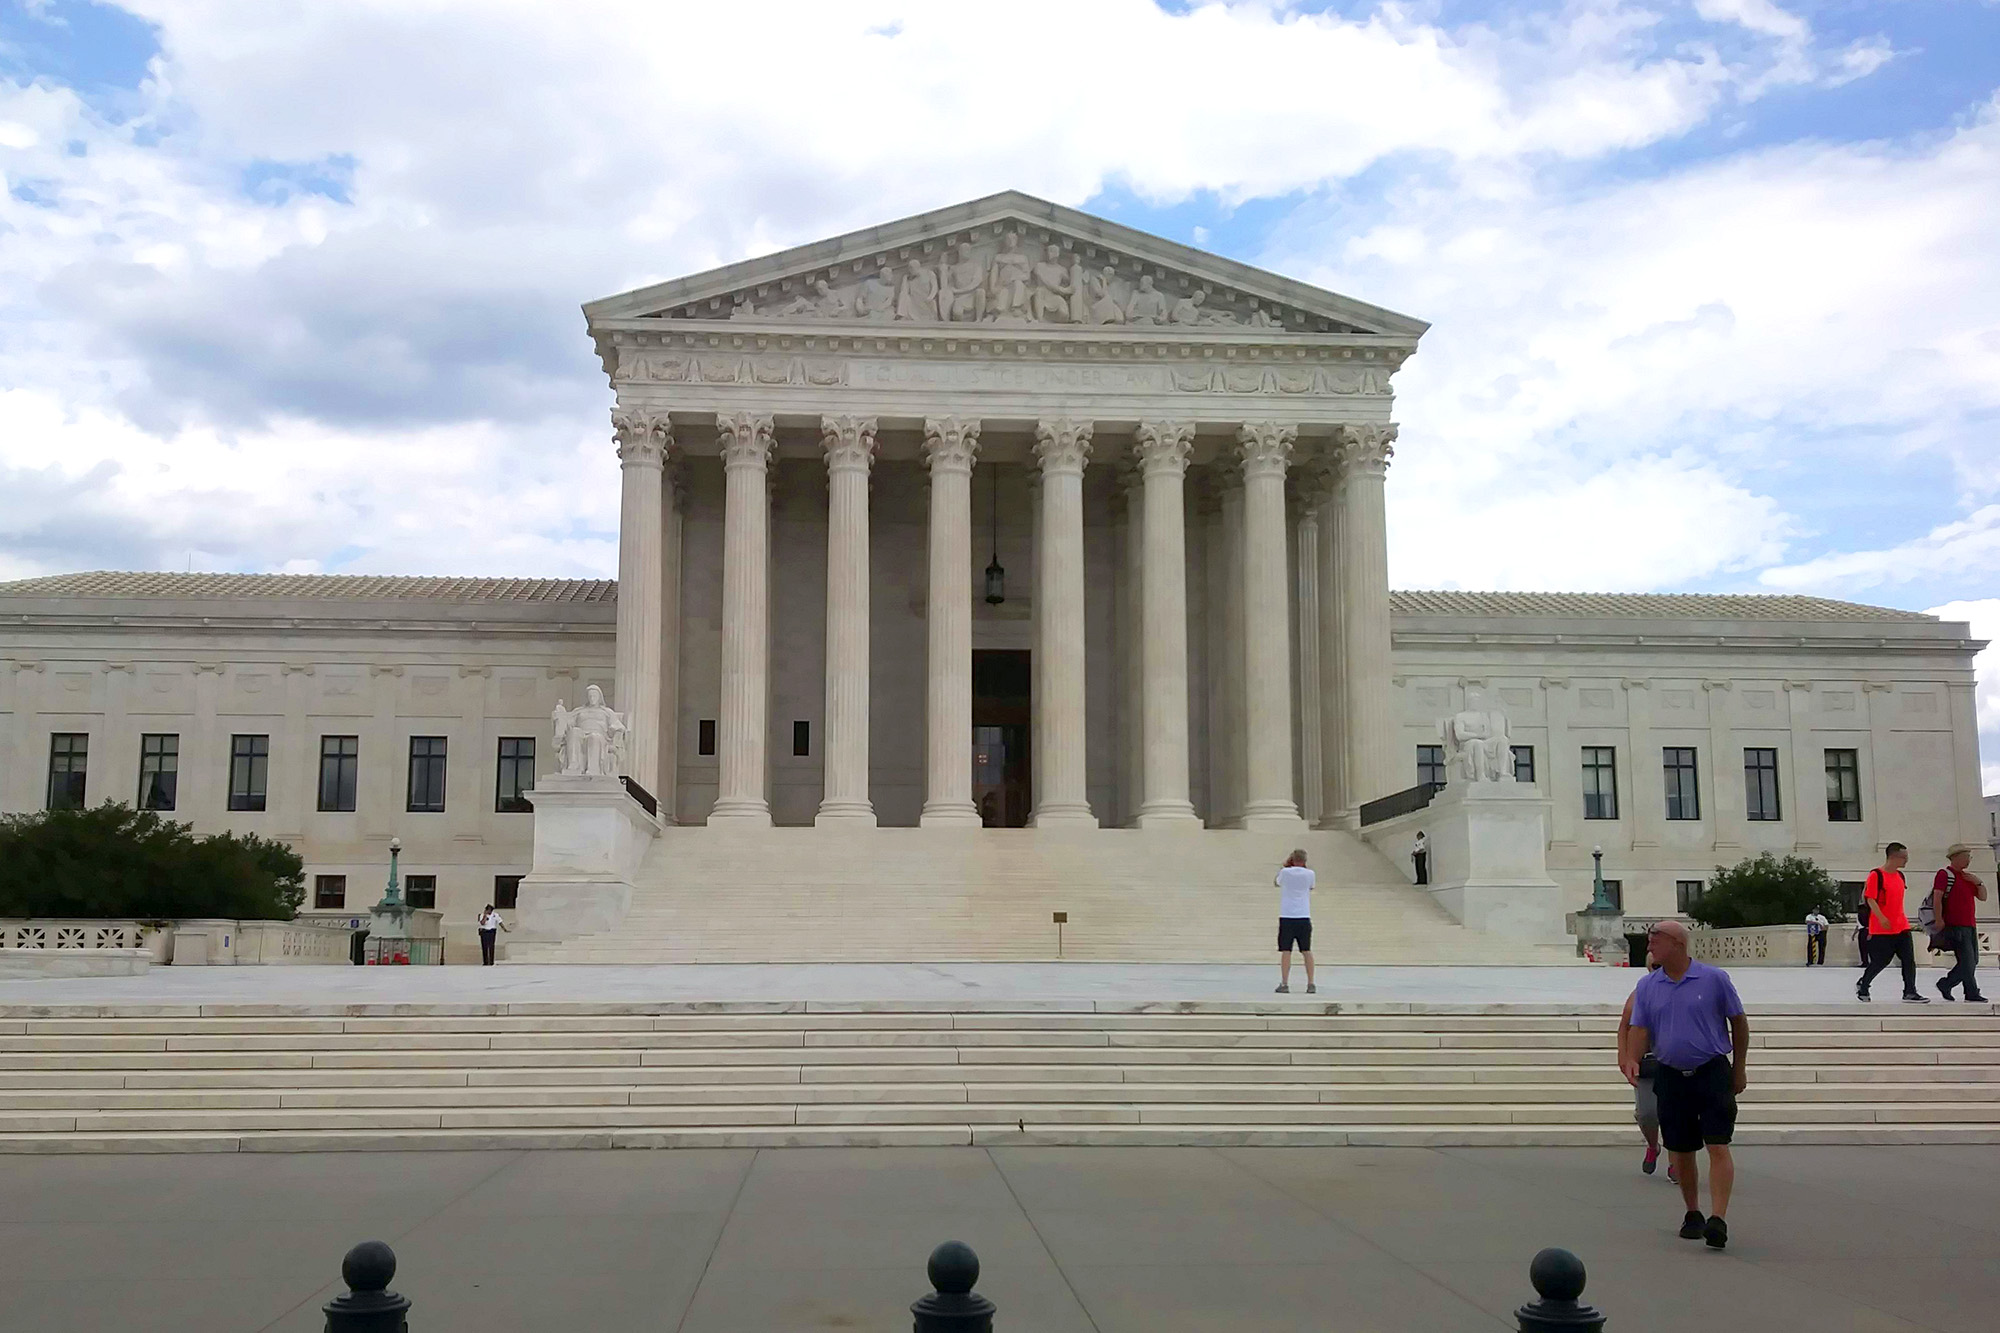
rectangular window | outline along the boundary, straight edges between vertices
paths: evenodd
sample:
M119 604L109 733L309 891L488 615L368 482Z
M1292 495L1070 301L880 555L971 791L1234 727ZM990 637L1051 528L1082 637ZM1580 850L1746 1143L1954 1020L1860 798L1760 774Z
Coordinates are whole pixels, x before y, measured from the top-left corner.
M531 737L501 737L498 741L498 759L495 810L506 813L532 813L533 807L525 794L533 790L535 774L535 739Z
M1663 763L1665 786L1666 818L1671 821L1691 821L1700 819L1699 784L1696 766L1696 749L1692 747L1663 747Z
M328 909L337 910L345 907L345 891L346 877L342 875L315 875L313 905L315 909Z
M1582 750L1584 817L1590 820L1614 820L1618 818L1617 784L1615 766L1615 747L1585 746Z
M810 722L796 719L793 724L792 753L794 757L806 757L810 755Z
M358 736L343 736L329 735L321 737L318 800L317 809L322 812L352 812L356 810L358 783Z
M137 809L152 811L172 811L176 809L178 754L178 736L174 734L142 734L142 740Z
M1514 778L1517 783L1533 784L1536 780L1535 771L1535 754L1533 745L1515 745L1510 747L1512 757Z
M712 719L701 719L698 724L698 756L715 756L717 747L716 734L716 721Z
M405 877L405 901L413 908L435 909L436 904L436 874L411 874Z
M1445 763L1443 745L1418 745L1416 749L1417 783L1437 787L1445 784Z
M1864 897L1865 880L1838 881L1843 917L1858 917Z
M1827 789L1827 817L1830 822L1859 822L1862 818L1859 788L1858 751L1854 749L1828 749L1824 752Z
M445 808L446 778L446 737L418 736L410 739L408 782L406 809L411 812L442 812Z
M494 879L493 906L499 909L516 909L518 902L518 891L523 875L496 875Z
M1701 898L1705 890L1705 880L1677 880L1676 885L1676 908L1679 913L1686 914Z
M1746 818L1751 821L1778 821L1781 817L1779 790L1777 749L1751 747L1744 750L1746 801Z
M1622 890L1622 880L1606 879L1604 883L1606 894L1614 910L1622 912L1624 908Z
M232 811L263 811L266 807L266 792L268 772L269 736L240 734L231 737L230 775L228 809Z
M47 798L47 808L51 810L75 810L85 808L88 741L88 733L52 733Z

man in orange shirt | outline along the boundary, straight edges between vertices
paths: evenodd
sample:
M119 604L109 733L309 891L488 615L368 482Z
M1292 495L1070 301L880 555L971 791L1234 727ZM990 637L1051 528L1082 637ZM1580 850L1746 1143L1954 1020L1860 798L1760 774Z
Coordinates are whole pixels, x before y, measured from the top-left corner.
M1905 906L1906 884L1902 869L1908 858L1906 846L1898 841L1887 844L1884 865L1869 872L1864 889L1864 910L1868 915L1869 965L1857 985L1857 999L1868 1002L1872 980L1894 959L1900 962L1904 986L1903 1001L1925 1005L1930 1001L1918 992L1916 984L1916 964L1910 924Z

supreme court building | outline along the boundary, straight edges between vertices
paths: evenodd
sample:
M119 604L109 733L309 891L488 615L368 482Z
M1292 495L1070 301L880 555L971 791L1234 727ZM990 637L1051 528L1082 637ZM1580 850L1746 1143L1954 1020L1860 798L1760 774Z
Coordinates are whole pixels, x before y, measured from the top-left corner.
M536 785L552 793L549 712L597 683L630 724L623 770L653 802L615 904L515 948L544 959L1053 956L1059 912L1081 957L1235 957L1266 951L1273 859L1302 845L1345 899L1357 957L1503 959L1410 885L1404 822L1386 839L1363 827L1361 806L1443 776L1437 722L1478 694L1508 718L1518 778L1544 798L1547 867L1576 907L1587 901L1594 846L1631 914L1674 915L1713 867L1765 849L1802 852L1856 881L1894 838L1924 863L1983 830L1969 628L1912 613L1809 598L1390 592L1384 500L1396 447L1392 377L1419 345L1423 322L1012 192L591 303L584 314L611 386L622 495L618 581L82 574L0 586L0 809L158 793L140 775L171 736L184 816L296 839L314 880L354 885L336 911L374 900L385 841L398 835L452 917L516 893L534 916ZM327 802L328 740L354 777ZM252 803L245 753L264 759Z

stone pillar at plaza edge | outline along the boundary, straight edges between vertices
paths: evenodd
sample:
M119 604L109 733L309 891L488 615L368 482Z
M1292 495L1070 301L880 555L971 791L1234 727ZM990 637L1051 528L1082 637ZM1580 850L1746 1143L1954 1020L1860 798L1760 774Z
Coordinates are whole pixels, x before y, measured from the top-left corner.
M977 452L980 423L975 419L926 419L924 450L930 473L926 715L926 797L920 816L921 825L979 827L982 821L971 797L972 759L972 622L970 480Z
M1193 421L1150 421L1139 424L1136 445L1143 481L1144 556L1140 615L1143 788L1137 823L1142 827L1202 827L1190 801L1190 774L1184 480L1195 429Z
M1037 565L1037 599L1042 616L1038 649L1044 658L1040 678L1044 696L1035 701L1034 747L1043 758L1033 823L1038 827L1062 825L1096 826L1086 791L1086 704L1084 564L1082 478L1090 453L1093 423L1057 417L1037 424L1035 452L1042 474L1040 549Z
M1285 474L1296 436L1295 426L1271 421L1246 422L1238 432L1244 482L1244 612L1246 781L1243 826L1249 829L1287 829L1304 827L1292 794L1292 724Z
M772 821L766 795L768 698L769 508L767 470L775 439L771 415L742 412L718 417L717 429L725 471L721 691L721 713L718 726L719 792L708 821L769 825Z
M875 417L829 416L822 418L822 442L828 468L828 526L824 773L824 792L815 823L876 823L869 791L870 664L870 554L869 477L876 445Z
M1396 715L1392 687L1390 602L1386 560L1385 480L1397 431L1393 424L1343 427L1343 499L1341 519L1343 618L1346 656L1347 800L1354 807L1407 787L1410 774L1398 756Z
M614 428L621 468L621 505L615 671L617 702L629 721L627 775L651 794L659 791L659 722L662 706L662 626L663 464L672 440L666 415L623 411L614 414Z

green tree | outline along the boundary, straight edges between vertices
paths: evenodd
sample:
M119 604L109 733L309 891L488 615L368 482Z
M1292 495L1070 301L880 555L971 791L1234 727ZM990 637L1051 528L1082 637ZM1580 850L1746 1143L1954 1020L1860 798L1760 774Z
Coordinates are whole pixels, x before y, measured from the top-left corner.
M1801 923L1809 912L1817 908L1831 920L1842 920L1840 889L1829 873L1809 858L1793 855L1780 858L1766 852L1727 868L1717 867L1700 899L1689 907L1688 915L1701 925L1715 929Z
M0 917L66 917L128 919L219 918L285 920L295 915L304 898L303 860L286 844L247 833L195 837L188 825L109 801L94 808L0 817Z

